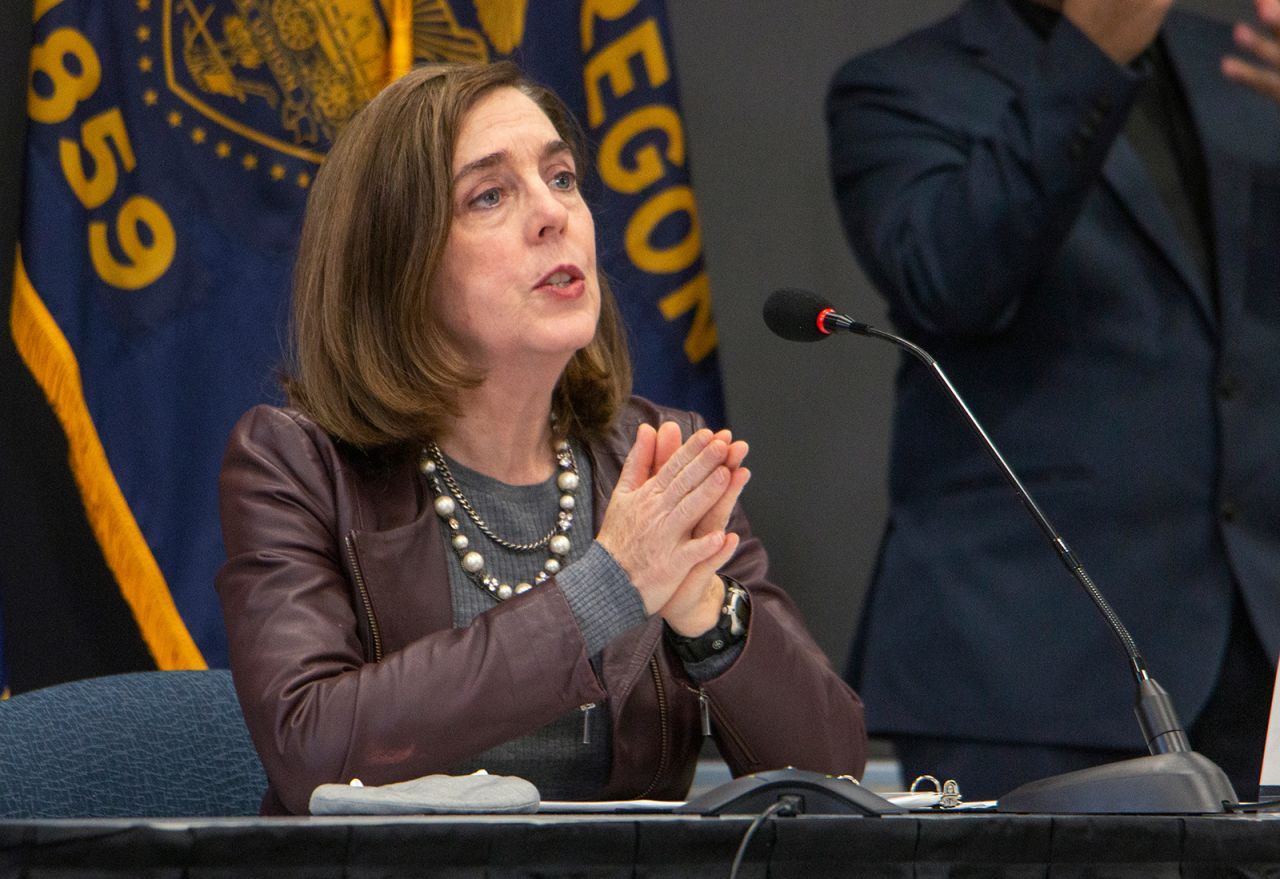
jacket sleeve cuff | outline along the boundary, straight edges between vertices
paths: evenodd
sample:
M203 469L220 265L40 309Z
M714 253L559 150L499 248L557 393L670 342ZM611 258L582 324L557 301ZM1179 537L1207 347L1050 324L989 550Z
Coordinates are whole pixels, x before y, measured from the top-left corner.
M1067 162L1073 165L1100 166L1116 138L1123 129L1141 84L1148 78L1147 74L1117 63L1070 20L1063 16L1049 37L1041 63L1047 90L1045 99L1056 105L1048 118L1056 118L1070 126L1064 141L1067 151Z
M693 682L700 685L709 682L729 669L741 654L745 645L745 638L723 651L696 663L684 662L684 668L686 673Z

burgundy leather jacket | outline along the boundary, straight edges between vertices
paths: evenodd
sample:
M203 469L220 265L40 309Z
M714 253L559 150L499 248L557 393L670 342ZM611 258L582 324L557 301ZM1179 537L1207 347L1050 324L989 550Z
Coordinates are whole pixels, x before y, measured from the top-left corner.
M482 614L467 628L453 628L445 551L429 491L412 455L380 461L338 444L298 411L261 406L245 414L231 435L220 479L223 534L228 558L216 579L229 636L230 664L245 718L269 779L263 813L307 813L310 793L318 784L359 778L366 784L383 784L445 771L481 751L525 734L589 702L608 709L612 723L612 769L600 799L685 797L700 749L704 713L721 752L735 775L786 766L861 776L866 742L861 700L838 676L806 630L789 596L767 580L767 556L738 508L729 523L742 542L722 573L749 589L752 610L744 649L731 668L699 688L667 648L657 616L616 638L604 649L601 675L592 670L574 615L553 579ZM632 399L605 442L590 444L596 530L639 424L675 420L688 435L702 425L697 416Z

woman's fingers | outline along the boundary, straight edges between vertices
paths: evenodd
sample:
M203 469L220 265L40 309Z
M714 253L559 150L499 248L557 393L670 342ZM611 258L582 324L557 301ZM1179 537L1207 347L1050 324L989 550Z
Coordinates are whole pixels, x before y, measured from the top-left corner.
M698 464L699 459L708 448L717 445L713 434L708 428L697 431L678 447L668 460L657 469L652 479L652 487L655 491L664 492L671 488L689 466ZM723 454L727 449L723 443L718 443L719 450L713 449L707 456L702 458L701 470L705 473L711 469L706 465L714 458L716 464L723 460ZM682 494L689 490L695 480L688 474L678 491Z
M658 472L654 473L656 458L660 445L670 445L670 428L663 433L645 424L637 432L636 441L625 460L618 483L609 502L597 540L625 570L639 590L650 614L662 606L691 569L719 546L709 546L691 534L693 525L709 510L728 482L727 470L717 463L729 452L724 443L714 443L711 431L700 431L676 449Z
M745 486L751 477L751 471L743 466L730 471L732 477L726 490L694 528L694 534L698 535L719 530L724 530Z
M659 489L664 497L669 498L673 507L678 506L687 498L694 494L709 491L708 482L722 489L727 483L728 469L724 464L729 448L718 440L712 440L692 459L676 472L668 485ZM692 528L695 520L688 523L688 527Z
M676 632L687 637L697 637L717 624L724 596L724 584L716 572L726 564L738 547L740 538L735 532L724 533L718 550L691 569L690 573L659 612Z
M664 422L657 428L657 446L654 465L656 470L662 468L682 445L682 437L679 426L672 422ZM712 440L718 440L730 447L730 453L725 463L732 469L740 465L748 450L747 444L742 441L734 441L731 431L724 428L712 434Z
M725 441L730 442L730 449L729 454L726 460L726 465L732 469L740 466L749 450L748 444L744 441L732 441L731 438Z
M746 443L733 440L730 431L699 430L682 443L679 426L666 422L655 429L646 425L639 429L609 504L597 540L615 557L641 593L648 612L653 613L665 605L696 568L704 580L733 553L725 550L724 526L750 473L740 466L747 450Z
M731 471L720 464L710 471L681 496L672 511L672 526L687 533L692 533L694 528L711 510L730 485L732 478Z
M667 462L681 446L683 440L679 426L672 422L663 422L657 429L657 446L654 465L656 470L664 466Z
M733 477L728 490L707 515L695 528L695 533L703 533L713 530L724 530L743 489L751 477L750 471L743 467L742 464L748 451L748 445L742 441L737 441L731 444L726 460L726 466L730 468Z
M643 424L638 428L635 441L624 461L616 487L629 491L637 491L650 477L654 467L654 459L657 442L657 432L649 424Z
M685 544L684 549L688 563L685 576L677 585L672 595L684 588L694 589L693 583L704 581L726 563L737 548L739 537L735 532L713 532L690 540Z

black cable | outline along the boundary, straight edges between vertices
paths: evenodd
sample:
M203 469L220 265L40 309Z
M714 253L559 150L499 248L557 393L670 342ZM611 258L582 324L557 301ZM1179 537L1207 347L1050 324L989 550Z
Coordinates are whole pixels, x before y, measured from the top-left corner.
M737 875L749 843L759 828L768 818L780 815L796 815L801 804L801 798L794 796L782 796L754 819L744 835L736 852L728 879L736 879Z

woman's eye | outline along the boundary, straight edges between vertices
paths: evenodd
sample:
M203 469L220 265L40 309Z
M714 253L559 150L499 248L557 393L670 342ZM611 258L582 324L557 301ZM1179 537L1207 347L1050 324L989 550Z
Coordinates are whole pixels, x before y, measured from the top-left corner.
M567 191L571 191L575 187L576 181L576 175L571 171L565 171L557 172L551 179L551 185L556 188Z
M471 204L484 208L495 207L501 202L501 192L496 187L483 192L471 200Z

